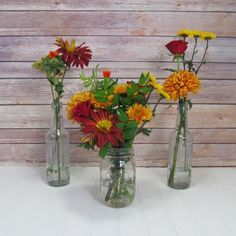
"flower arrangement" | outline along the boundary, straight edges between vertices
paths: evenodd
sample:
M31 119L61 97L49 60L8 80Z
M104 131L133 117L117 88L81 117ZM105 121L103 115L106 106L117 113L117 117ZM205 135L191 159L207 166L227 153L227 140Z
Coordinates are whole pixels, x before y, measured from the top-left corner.
M111 71L103 71L103 77L100 81L98 78L97 72L98 66L93 71L92 76L88 77L82 72L80 76L86 91L78 92L71 97L67 105L68 119L81 125L80 131L84 136L81 140L81 146L87 149L93 149L98 148L100 157L104 157L110 147L131 147L137 134L142 133L149 136L150 130L144 127L145 124L153 119L157 106L163 98L169 99L169 95L165 91L162 85L158 83L156 78L149 73L142 73L138 81L128 81L124 83L118 83L118 79L114 79L110 78ZM160 95L158 100L152 109L148 103L152 92L155 92Z
M209 44L210 40L215 39L216 35L211 32L205 32L197 30L193 30L183 29L178 32L176 36L182 37L182 39L172 41L165 45L173 57L173 61L177 62L177 70L170 69L166 69L172 72L170 76L165 80L163 85L164 89L170 96L171 100L178 101L179 105L179 121L176 134L175 140L175 144L172 151L170 146L170 153L173 153L168 180L168 184L170 187L174 187L175 177L176 165L180 148L179 148L181 135L183 136L185 149L187 149L187 139L186 132L187 134L186 119L186 111L192 107L192 103L189 97L190 93L196 94L200 89L200 81L198 77L198 73L202 65L206 63L205 59ZM203 54L201 60L197 63L195 60L195 55L198 53L197 48L199 39L205 40L205 46ZM188 44L187 39L192 38L194 39L194 44L192 52L189 54L191 55L189 59L186 58L186 51L188 48ZM187 155L187 151L185 151L185 159L184 163L186 164ZM182 65L182 68L179 67Z
M80 130L83 136L79 146L88 149L99 149L99 156L101 157L100 172L100 190L101 196L107 204L113 207L119 207L128 205L133 200L135 191L135 167L133 159L132 148L135 137L139 134L149 135L151 130L144 127L146 123L150 122L154 117L157 106L163 98L169 99L169 95L165 92L163 87L151 73L142 73L137 81L128 81L124 83L118 83L118 79L111 79L111 71L103 71L103 78L98 80L98 65L93 71L91 77L86 77L83 71L80 75L85 91L78 92L71 97L67 105L68 119L80 125ZM149 104L149 100L152 93L157 93L159 96L153 108Z
M62 150L62 146L61 123L61 99L64 93L64 79L66 74L70 69L71 67L84 68L84 66L88 66L92 56L92 51L83 43L77 47L74 39L70 41L64 40L61 38L56 38L55 43L54 43L57 47L57 49L50 52L39 60L33 63L33 68L37 70L43 74L47 79L49 83L53 101L52 103L53 113L54 111L53 117L55 120L55 127L54 134L51 136L56 140L52 148L46 148L51 150L48 158L52 161L52 165L49 165L48 171L48 177L55 172L57 173L56 181L59 186L62 179L62 174L61 166L63 161L61 160L66 151ZM54 170L54 165L53 163L57 163L57 170ZM53 160L55 156L56 160Z

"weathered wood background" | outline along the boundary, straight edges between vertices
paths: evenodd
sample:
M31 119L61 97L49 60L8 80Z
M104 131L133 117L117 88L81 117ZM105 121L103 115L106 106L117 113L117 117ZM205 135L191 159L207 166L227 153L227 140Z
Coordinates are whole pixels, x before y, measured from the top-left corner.
M176 31L182 28L193 28L217 32L218 39L212 42L207 56L208 64L204 66L200 74L202 85L201 93L193 98L194 106L190 113L189 123L194 139L194 156L193 165L198 166L236 166L236 25L236 0L230 0L134 0L95 0L91 1L79 0L0 0L0 159L1 163L11 163L36 165L45 162L44 134L50 123L50 91L46 80L41 78L40 74L31 69L32 62L45 54L51 49L55 36L61 35L68 39L76 38L77 42L82 42L86 41L93 51L93 61L87 71L99 62L101 70L108 67L112 70L113 76L122 79L136 79L143 70L148 70L161 79L165 78L168 74L163 68L172 66L164 46L168 41L174 38ZM150 137L137 137L135 147L137 164L141 166L166 166L167 160L168 138L175 125L176 105L162 104L158 110L158 114L155 120L148 125L154 129ZM98 162L97 154L79 149L75 146L79 139L78 127L66 121L66 127L70 130L72 147L71 153L73 162L81 163L85 165L94 165ZM78 70L72 70L68 76L66 82L64 103L81 86L78 77ZM202 44L198 54L204 49Z

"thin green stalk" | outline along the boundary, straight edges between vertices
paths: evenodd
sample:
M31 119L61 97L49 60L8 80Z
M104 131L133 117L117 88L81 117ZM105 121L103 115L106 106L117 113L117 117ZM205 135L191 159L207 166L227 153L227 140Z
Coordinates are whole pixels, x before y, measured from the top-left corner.
M191 56L191 61L192 63L195 55L198 39L198 37L194 37L195 41L195 44L193 49L192 58Z
M183 58L183 65L184 71L186 67L185 62L185 53L184 51ZM184 42L186 42L186 36L184 36Z
M197 75L199 71L205 60L207 49L208 51L209 41L210 40L206 40L206 45L205 49L201 62L198 67L196 71L196 73Z
M171 187L173 187L174 183L174 178L176 167L177 161L177 157L179 146L181 131L182 128L184 128L184 130L186 130L185 123L185 111L184 111L182 106L185 106L185 102L182 104L181 102L179 109L180 119L178 127L178 131L176 136L176 140L174 148L173 161L172 168L170 167L171 170L170 173L168 181L168 185ZM183 131L185 132L187 131Z
M57 99L56 104L55 116L56 122L55 136L56 140L56 149L57 161L58 177L59 182L61 180L61 176L60 159L60 141L59 136L60 134L58 133L60 129L60 104L58 100Z
M154 114L158 105L162 99L162 97L160 97L156 103L152 111L153 115ZM138 133L139 130L142 129L147 122L145 120L142 125L138 128L136 133Z

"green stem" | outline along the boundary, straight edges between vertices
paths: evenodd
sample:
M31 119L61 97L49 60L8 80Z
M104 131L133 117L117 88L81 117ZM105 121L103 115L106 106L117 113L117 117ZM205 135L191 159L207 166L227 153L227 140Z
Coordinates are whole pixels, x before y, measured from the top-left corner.
M183 58L183 65L184 71L186 67L185 60L185 53L184 51ZM184 36L184 42L186 42L186 36Z
M205 49L201 62L198 67L196 71L196 73L197 75L199 71L204 62L206 55L206 53L208 49L209 44L209 40L206 40L206 45Z
M179 104L180 104L179 111L180 119L178 127L178 131L176 136L176 140L174 148L173 161L172 167L170 167L170 174L168 180L168 184L171 188L172 187L174 186L174 179L176 167L177 161L177 157L179 146L181 131L183 127L184 131L185 132L186 132L185 121L185 101L180 101ZM186 157L185 158L186 160Z
M180 69L180 63L179 56L177 56L177 71L181 70Z
M192 63L195 55L197 45L198 39L197 37L194 37L195 41L195 43L192 55L191 60Z
M158 105L162 99L162 97L160 97L156 103L152 111L152 113L153 115L156 111L156 109ZM138 133L139 130L142 129L147 122L145 120L142 125L137 129L136 133Z
M58 181L62 180L61 179L61 175L60 160L60 137L59 139L60 133L59 134L60 130L60 103L58 98L57 97L54 101L55 111L54 109L55 114L56 124L55 131L56 147L57 164L58 177Z

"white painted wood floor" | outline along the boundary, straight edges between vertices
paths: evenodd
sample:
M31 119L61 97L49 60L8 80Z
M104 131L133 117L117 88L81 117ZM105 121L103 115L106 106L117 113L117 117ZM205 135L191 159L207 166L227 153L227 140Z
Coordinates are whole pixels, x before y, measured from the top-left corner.
M137 168L137 188L135 200L128 208L114 209L104 206L99 200L98 193L98 183L99 173L98 168L81 168L75 167L71 168L72 176L70 185L58 188L48 186L43 180L44 168L20 167L0 167L0 236L168 236L193 236L197 235L220 236L236 235L236 168L194 168L191 188L184 190L174 190L166 187L166 168Z

